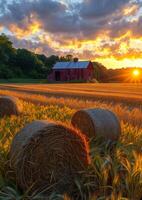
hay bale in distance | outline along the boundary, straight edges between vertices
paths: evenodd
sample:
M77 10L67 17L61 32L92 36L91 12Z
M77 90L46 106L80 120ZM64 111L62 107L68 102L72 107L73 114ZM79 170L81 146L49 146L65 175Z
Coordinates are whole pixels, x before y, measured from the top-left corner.
M15 172L17 179L18 184L24 191L32 187L31 191L43 189L43 187L51 187L51 185L60 184L64 180L64 184L69 181L70 177L74 177L78 172L84 170L88 165L90 161L88 151L88 147L85 139L83 135L73 129L64 126L60 124L50 123L46 121L38 120L29 124L18 133L15 137L11 146L10 154L10 161L11 169Z
M13 97L9 96L0 96L0 117L15 115L19 115L22 111L22 106L18 98Z
M71 122L73 126L81 130L82 133L86 135L90 138L92 138L95 136L102 137L108 140L110 140L114 141L118 140L121 133L121 130L120 123L116 115L112 112L108 110L104 109L99 109L99 108L97 109L86 109L77 111L73 116Z

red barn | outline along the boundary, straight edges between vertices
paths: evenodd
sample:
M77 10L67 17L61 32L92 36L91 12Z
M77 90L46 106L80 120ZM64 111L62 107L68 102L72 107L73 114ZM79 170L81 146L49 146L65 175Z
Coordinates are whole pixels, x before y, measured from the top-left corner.
M51 81L66 81L77 80L81 80L86 81L92 79L93 77L94 68L92 62L88 61L73 61L71 62L57 62L54 66L52 70L52 73L48 76L48 80Z

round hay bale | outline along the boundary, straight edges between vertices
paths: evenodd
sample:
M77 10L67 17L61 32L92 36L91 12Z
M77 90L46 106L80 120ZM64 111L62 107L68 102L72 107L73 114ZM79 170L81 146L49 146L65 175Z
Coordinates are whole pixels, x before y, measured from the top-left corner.
M84 170L88 165L90 161L88 148L87 143L83 135L73 129L64 126L60 124L51 123L44 121L35 121L29 124L18 133L15 137L12 143L10 153L10 167L15 173L18 185L25 191L31 187L31 191L40 190L44 188L51 188L51 185L55 186L64 183L64 185L69 184L70 177L76 176L78 172ZM64 187L61 188L64 189Z
M22 110L22 106L19 100L20 99L14 98L16 97L6 96L0 96L0 117L15 115L19 115L20 114Z
M85 110L80 110L75 113L72 118L72 122L71 120L72 125L80 130L81 130L82 133L86 135L90 138L93 138L94 136L101 137L105 138L105 139L114 141L118 140L121 133L121 130L120 123L116 115L112 112L108 110L104 109L83 109Z

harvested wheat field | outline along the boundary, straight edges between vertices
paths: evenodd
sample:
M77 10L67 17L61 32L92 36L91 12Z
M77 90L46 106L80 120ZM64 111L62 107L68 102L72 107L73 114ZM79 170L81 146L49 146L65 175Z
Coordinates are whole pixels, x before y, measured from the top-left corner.
M87 99L93 99L109 101L122 102L132 104L142 103L142 84L130 84L124 83L126 84L120 83L110 83L104 84L106 83L98 84L92 84L90 83L86 84L80 84L43 84L0 84L0 89L3 90L10 90L18 92L25 92L31 94L39 94L47 96L66 97L71 97Z
M141 200L142 198L142 84L48 84L34 84L0 84L0 96L10 96L18 98L23 107L22 112L19 116L13 115L0 117L0 200L6 199L13 200L23 200L27 199L34 200L89 200ZM72 118L78 110L91 109L99 108L112 111L118 117L121 127L121 135L119 129L117 129L118 137L113 141L97 138L94 133L93 140L88 137L77 129L73 129L71 125ZM27 130L21 137L17 147L17 140L13 140L17 137L17 133L22 133L27 124L31 124L35 121L39 123L44 124L42 120L46 120L46 123L51 122L53 129L49 129L50 125L40 126L40 130L35 130L31 137ZM108 135L113 132L109 122L100 122L106 126ZM46 182L42 187L34 188L35 184L41 184L36 178L37 173L40 179ZM32 165L37 160L37 167ZM79 176L72 176L76 171ZM12 162L13 155L17 157ZM69 172L68 176L65 176L65 172ZM50 177L47 182L45 176ZM46 165L47 159L51 160ZM85 128L89 125L84 123ZM69 186L65 187L70 180ZM107 129L107 124L111 128ZM62 184L56 184L60 182L61 180ZM103 126L99 124L99 128ZM35 133L36 137L32 137ZM27 139L24 138L27 134ZM84 122L86 116L84 115Z

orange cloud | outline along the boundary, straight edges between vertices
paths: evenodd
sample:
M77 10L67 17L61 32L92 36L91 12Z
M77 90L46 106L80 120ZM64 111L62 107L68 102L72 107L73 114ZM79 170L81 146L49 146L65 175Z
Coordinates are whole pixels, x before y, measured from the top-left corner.
M134 38L134 37L131 32L132 31L128 31L123 35L114 39L111 39L107 33L104 37L104 34L100 33L96 38L92 39L86 39L78 40L76 39L70 40L70 38L65 38L67 39L63 40L64 39L62 35L58 35L58 38L53 35L48 33L41 34L39 37L40 42L45 45L47 44L48 45L57 52L57 54L61 55L62 54L66 54L70 53L74 54L83 59L84 58L94 59L94 58L98 59L102 58L103 59L109 58L113 58L117 60L123 60L127 58L131 60L142 58L142 41L141 43L139 39ZM38 49L38 53L43 51L42 50L42 45ZM135 48L139 46L139 49Z
M76 9L70 12L68 12L70 8L59 1L29 1L27 0L28 4L24 4L23 2L9 6L9 11L6 16L2 18L6 28L7 28L20 40L24 39L28 40L30 35L36 37L35 45L30 43L33 50L37 53L44 53L48 55L54 53L58 55L71 53L83 59L89 59L93 60L100 59L106 61L109 57L109 61L112 60L112 66L119 62L128 64L128 60L131 61L142 59L142 44L141 40L142 18L138 15L138 11L141 5L136 3L131 4L131 1L121 0L117 1L111 0L98 2L97 0L82 1ZM25 42L24 48L29 48L28 43ZM39 32L39 34L35 33Z
M132 6L124 8L123 12L122 10L123 15L128 16L133 15L138 11L139 7L138 5L132 5Z
M11 24L10 27L11 32L14 33L14 36L15 34L17 38L23 38L31 35L32 34L36 33L39 29L38 30L38 25L37 24L29 26L26 30L24 30L20 28L16 25L15 24Z
M31 18L30 20L26 18L22 21L23 26L22 24L22 26L15 24L14 23L9 25L9 28L11 32L15 35L16 35L17 38L24 38L32 35L33 34L34 34L40 30L41 26L40 22L31 14Z

